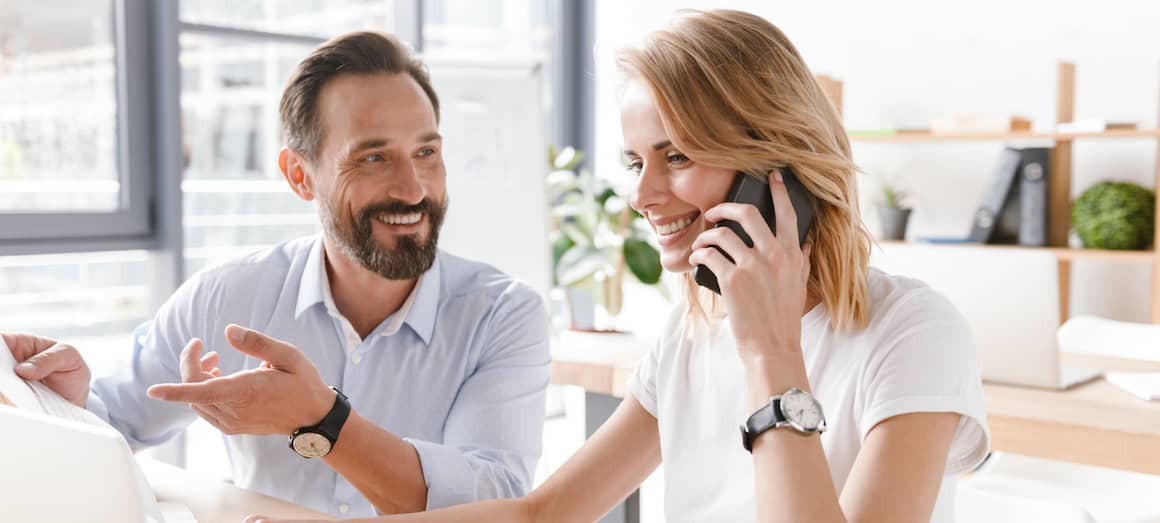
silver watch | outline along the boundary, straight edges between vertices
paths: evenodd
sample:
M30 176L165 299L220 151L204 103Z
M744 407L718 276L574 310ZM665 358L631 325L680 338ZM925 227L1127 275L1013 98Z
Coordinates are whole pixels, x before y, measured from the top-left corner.
M761 434L768 430L778 428L791 428L803 434L820 433L826 431L826 423L822 407L818 401L809 393L796 388L791 388L782 395L771 397L767 404L753 413L741 427L743 448L751 452L754 440Z

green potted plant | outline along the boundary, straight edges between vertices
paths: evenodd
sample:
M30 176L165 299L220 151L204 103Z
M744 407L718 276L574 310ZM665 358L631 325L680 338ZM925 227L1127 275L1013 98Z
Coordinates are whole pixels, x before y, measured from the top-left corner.
M653 235L645 219L629 205L626 195L610 181L596 176L586 169L577 169L583 159L583 153L571 147L560 149L551 146L548 157L550 169L547 184L553 206L551 238L555 284L566 289L573 329L604 331L616 330L615 319L623 307L624 286L627 273L644 285L655 285L660 281L662 270L658 249L652 245Z
M1085 190L1072 204L1071 213L1072 225L1085 248L1104 249L1144 249L1152 245L1155 223L1155 193L1151 190L1134 183L1127 182L1103 181Z
M880 185L879 197L876 206L877 213L879 220L881 240L904 240L908 221L913 208L905 203L907 196L905 192L901 190L892 182L882 178Z

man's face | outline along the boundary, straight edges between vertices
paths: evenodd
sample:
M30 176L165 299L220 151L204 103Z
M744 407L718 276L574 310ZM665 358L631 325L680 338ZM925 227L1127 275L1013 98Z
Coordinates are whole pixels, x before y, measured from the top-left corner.
M319 95L319 116L323 134L316 159L308 174L312 179L325 232L332 242L348 257L387 279L402 280L415 278L430 268L435 258L438 235L447 206L445 171L434 109L425 93L414 79L405 74L341 75L328 82Z

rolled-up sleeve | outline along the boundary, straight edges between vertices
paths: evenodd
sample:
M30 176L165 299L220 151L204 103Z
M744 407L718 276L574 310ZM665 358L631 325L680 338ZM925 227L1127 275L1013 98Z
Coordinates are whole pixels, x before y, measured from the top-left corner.
M548 373L550 361L548 319L542 298L526 286L514 285L509 291L500 297L484 331L484 348L475 370L462 385L446 421L441 443L406 438L417 451L428 490L427 510L481 500L523 496L530 490L536 465L541 453Z

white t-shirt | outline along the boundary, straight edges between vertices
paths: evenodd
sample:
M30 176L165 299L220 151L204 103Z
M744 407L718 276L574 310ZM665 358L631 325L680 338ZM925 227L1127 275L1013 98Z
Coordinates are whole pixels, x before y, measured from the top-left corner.
M945 472L931 522L953 522L954 476L979 464L990 446L980 376L969 324L948 300L921 282L871 269L868 276L869 322L866 329L846 335L833 331L828 313L819 305L801 318L802 351L812 393L823 407L828 429L820 436L836 491L840 494L867 432L884 419L911 412L954 412L962 414L948 456ZM665 515L668 522L747 521L755 519L753 457L743 449L738 428L750 414L744 372L727 319L691 327L681 305L672 316L656 348L644 357L629 385L630 392L658 421L665 475Z

